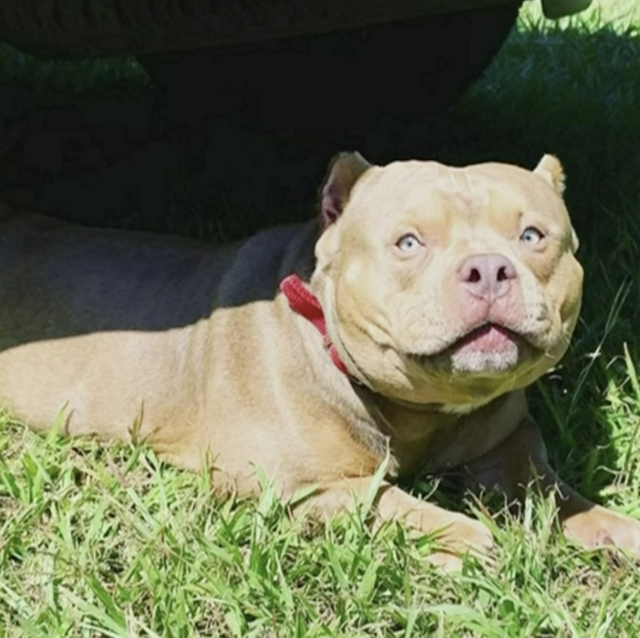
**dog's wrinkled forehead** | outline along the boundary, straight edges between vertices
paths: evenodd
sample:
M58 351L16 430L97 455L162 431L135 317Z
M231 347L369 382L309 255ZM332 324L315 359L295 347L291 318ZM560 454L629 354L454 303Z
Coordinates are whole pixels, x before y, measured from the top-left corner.
M410 207L420 206L438 197L456 194L449 168L436 162L425 162L412 161L408 162L395 162L383 167L372 167L355 186L351 195L350 208L359 210L392 209L399 206Z
M489 209L497 213L502 212L506 214L528 210L556 213L561 217L557 221L568 222L561 198L539 175L512 165L498 164L482 164L461 168L449 167L436 162L409 161L392 163L384 167L373 167L364 174L353 190L349 204L349 215L355 217L375 215L383 217L405 212L437 216L454 213L466 218L478 216Z

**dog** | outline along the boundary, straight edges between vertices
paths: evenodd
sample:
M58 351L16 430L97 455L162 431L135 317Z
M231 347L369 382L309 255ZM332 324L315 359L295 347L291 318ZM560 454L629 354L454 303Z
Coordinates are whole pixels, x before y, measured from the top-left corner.
M182 238L123 231L92 229L4 208L0 220L0 401L18 419L38 431L46 430L63 411L65 434L146 442L164 460L195 471L210 470L216 492L249 494L258 491L257 467L270 476L284 500L308 489L303 508L327 517L349 508L375 489L375 520L400 520L421 532L438 534L439 546L430 559L445 569L458 569L465 551L489 552L493 542L489 529L479 521L411 496L394 483L404 477L461 468L481 487L500 490L510 501L520 499L529 483L555 494L559 518L566 534L590 548L611 544L640 555L640 523L589 502L563 483L549 466L541 436L528 411L524 390L559 362L566 351L580 311L583 272L575 256L578 242L563 201L564 175L560 161L546 154L533 171L494 162L454 169L435 162L409 161L374 167L356 152L335 157L321 190L318 218L308 223L267 230L238 244L217 247ZM375 474L384 462L385 477Z

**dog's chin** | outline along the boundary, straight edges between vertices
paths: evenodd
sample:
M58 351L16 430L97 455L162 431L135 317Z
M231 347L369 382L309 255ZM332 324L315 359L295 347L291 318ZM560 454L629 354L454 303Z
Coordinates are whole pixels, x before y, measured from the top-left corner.
M452 353L450 357L450 369L455 374L476 374L484 376L511 372L517 367L521 360L520 352L517 344L510 344L510 346L495 352L486 352L462 348Z
M497 325L489 324L474 330L452 344L442 351L434 355L420 357L421 362L425 367L457 375L487 377L501 376L512 373L533 356L533 346L519 334Z

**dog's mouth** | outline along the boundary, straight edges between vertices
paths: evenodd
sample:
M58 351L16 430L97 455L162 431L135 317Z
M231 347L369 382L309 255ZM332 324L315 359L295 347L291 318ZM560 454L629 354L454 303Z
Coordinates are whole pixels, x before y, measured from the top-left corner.
M426 367L447 368L454 372L461 373L474 373L478 374L507 372L513 370L527 355L531 355L538 349L525 335L497 323L487 322L471 330L447 345L440 351L428 354L412 355L413 360Z
M525 341L524 337L518 333L510 329L495 323L486 323L472 330L452 343L440 353L458 351L464 348L470 348L475 351L484 352L498 352L514 343Z

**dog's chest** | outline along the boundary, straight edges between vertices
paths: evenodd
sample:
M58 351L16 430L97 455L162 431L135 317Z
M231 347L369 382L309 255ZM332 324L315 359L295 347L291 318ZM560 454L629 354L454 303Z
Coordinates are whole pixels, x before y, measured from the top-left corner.
M502 397L479 409L466 414L457 414L441 411L419 411L387 405L378 410L382 420L381 427L389 438L390 451L399 477L427 473L439 473L466 464L486 454L511 434L526 414L526 401L523 393L513 393Z
M445 470L451 467L465 462L468 456L463 435L464 428L458 419L449 415L443 415L435 414L420 418L408 419L396 427L390 437L390 447L397 469L397 476L408 476Z

